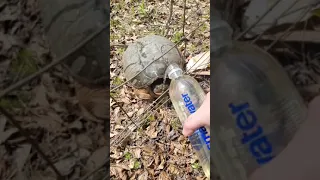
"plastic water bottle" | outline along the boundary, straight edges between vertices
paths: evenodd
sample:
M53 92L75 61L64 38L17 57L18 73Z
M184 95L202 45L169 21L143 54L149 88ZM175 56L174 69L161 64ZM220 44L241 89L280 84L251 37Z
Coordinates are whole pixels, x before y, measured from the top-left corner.
M204 92L197 81L192 77L187 75L183 75L182 69L176 64L172 64L168 66L166 73L171 80L169 91L169 95L175 110L182 124L183 124L187 117L195 112L202 104L204 100L205 96ZM191 143L193 148L195 151L204 172L207 177L210 178L210 131L206 127L202 127L195 131L193 135L189 136L189 139Z
M282 67L271 55L259 48L251 44L232 41L231 36L232 32L229 26L216 15L210 23L215 25L211 30L211 66L213 66L211 74L211 116L213 124L210 125L212 129L212 145L211 154L214 165L222 180L245 180L249 179L252 173L274 159L281 153L291 140L306 117L307 111L306 107L300 95Z

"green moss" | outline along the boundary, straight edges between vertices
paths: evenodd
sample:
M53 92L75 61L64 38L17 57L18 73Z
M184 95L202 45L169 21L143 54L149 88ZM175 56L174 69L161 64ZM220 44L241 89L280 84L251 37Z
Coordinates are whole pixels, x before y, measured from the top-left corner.
M180 120L177 118L173 119L170 121L170 123L171 127L176 130L178 130L180 126L181 127L182 126Z
M121 55L125 52L125 48L119 47L117 50L117 54Z
M38 67L37 65L36 58L33 52L25 49L23 50L22 50L18 53L16 58L14 59L13 60L10 67L11 72L15 74L15 76L19 78L28 76L38 71Z
M155 116L154 115L150 115L148 118L148 121L152 122L150 121L155 121Z
M134 163L134 169L138 169L141 168L141 164L137 159Z
M115 91L117 92L110 92L110 96L115 97L117 97L119 94L119 92Z
M139 6L139 11L140 15L145 16L147 16L148 15L146 9L145 1L143 0L142 1Z
M3 98L1 99L0 100L0 106L7 110L11 111L15 109L22 108L23 108L23 107L20 101L16 98Z
M111 19L110 23L111 27L116 27L121 24L119 20Z
M209 30L208 26L206 25L208 24L204 24L198 29L202 32L205 32Z
M190 49L191 52L195 52L197 49L197 47L193 44L191 44Z
M172 40L175 44L176 43L180 42L183 36L183 33L178 31L179 32L177 32L173 35Z
M124 158L127 160L130 160L132 156L131 153L127 152L124 154Z
M113 81L113 84L119 86L117 85L121 85L123 82L123 81L120 77L116 77Z
M191 166L193 169L199 169L200 167L199 163L192 163Z

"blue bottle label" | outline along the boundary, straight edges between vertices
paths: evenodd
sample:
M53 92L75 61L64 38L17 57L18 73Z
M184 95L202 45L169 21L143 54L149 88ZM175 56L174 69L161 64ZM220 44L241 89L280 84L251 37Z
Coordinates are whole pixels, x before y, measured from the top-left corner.
M249 151L259 165L262 165L269 162L274 158L273 147L268 138L265 134L263 127L259 126L258 118L255 113L250 107L250 105L247 101L246 103L236 105L232 103L229 104L229 108L231 112L235 119L236 125L242 133L241 144L248 146Z
M195 150L199 151L202 147L204 143L205 143L208 150L210 150L210 136L209 136L207 131L205 127L202 127L200 128L194 132L194 134L189 137L189 139ZM193 103L189 95L187 94L182 94L182 98L185 104L185 106L188 110L190 114L193 114L195 111L196 113L196 108Z

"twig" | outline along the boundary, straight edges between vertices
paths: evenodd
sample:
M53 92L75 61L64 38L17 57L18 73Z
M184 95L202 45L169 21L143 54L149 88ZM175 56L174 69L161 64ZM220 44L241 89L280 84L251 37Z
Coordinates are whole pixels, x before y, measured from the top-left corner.
M15 90L15 89L19 88L24 85L41 75L49 70L55 66L61 63L69 57L79 49L81 48L98 35L110 25L110 22L105 23L103 26L90 36L84 40L76 46L69 51L63 56L52 62L48 65L44 67L37 72L23 79L12 85L0 92L0 99L8 93Z
M23 129L22 127L14 117L2 107L0 105L0 112L8 118L8 119L14 126L18 128L20 132L27 140L37 151L48 164L53 171L55 172L58 177L59 180L63 180L64 178L54 165L52 161L49 158L42 150L36 141L33 140L28 132Z
M190 74L199 75L206 76L210 76L210 71L203 71L199 72L194 72Z
M281 1L282 0L277 0L262 16L254 23L244 31L238 35L235 39L235 40L239 40L241 37L247 33L261 21L267 14L273 10L274 7L275 9L276 5L278 5Z
M306 16L310 9L312 9L312 6L311 6L307 9L308 10L304 12L302 16L298 18L296 22L290 27L280 36L275 39L266 49L268 51L280 40L284 37L286 37L292 33L291 31L295 26L301 19Z
M118 47L116 46L120 47L124 47L125 48L129 46L125 44L110 44L110 47Z
M300 0L296 0L295 2L290 5L292 6L290 6L284 11L282 13L280 16L280 17L276 18L272 23L272 26L275 26L280 18L281 16L282 16L287 12L295 6L293 5L297 5L295 4ZM264 32L263 32L259 35L258 36L258 37L254 39L251 43L253 44L263 36L266 32L265 30Z
M186 0L184 0L184 4L183 19L183 37L185 37L185 31L186 17ZM186 53L187 41L185 41L184 44L185 45L184 48L184 59L186 57Z
M169 30L170 30L169 27L171 20L173 12L173 8L174 0L171 0L170 2L170 6L169 15L166 25L166 30L167 30L165 34L165 36L168 36Z

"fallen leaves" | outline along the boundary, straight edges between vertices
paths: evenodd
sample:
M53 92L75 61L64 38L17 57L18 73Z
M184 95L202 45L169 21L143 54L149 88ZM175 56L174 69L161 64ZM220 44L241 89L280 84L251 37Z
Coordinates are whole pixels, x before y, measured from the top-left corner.
M12 114L31 137L37 142L40 147L62 174L67 176L71 180L79 179L91 170L102 166L108 156L103 124L103 120L109 116L109 91L103 90L78 88L72 78L63 66L58 65L21 88L8 94L9 98L1 99L1 105L14 106ZM52 60L49 48L41 25L37 0L30 0L26 1L0 1L0 89L7 87L21 78L34 73ZM36 180L40 179L47 180L57 179L55 174L48 168L48 164L34 148L28 142L12 124L7 122L7 119L0 115L0 179L25 180L29 179ZM81 107L87 110L88 115L83 112Z
M176 115L167 104L159 108L154 108L148 109L152 98L147 89L139 90L126 86L126 85L111 94L116 100L117 104L114 100L110 100L110 112L111 117L110 128L110 135L113 146L111 149L111 163L115 165L111 169L111 177L118 179L161 179L165 180L183 178L187 172L185 168L189 162L184 160L192 154L192 150L191 146L180 146L177 144L187 144L186 138L180 138L181 128L181 124L174 122ZM183 1L174 1L172 16L168 30L166 28L169 12L169 1L147 1L138 2L137 1L111 1L111 8L110 43L118 46L111 46L110 73L111 82L115 82L110 86L114 87L123 81L122 56L126 46L137 39L149 34L155 34L160 35L168 31L168 38L174 41L179 41L182 37L182 31ZM208 5L209 1L204 2L194 1L192 2L187 2L187 20L185 28L185 33L189 33L196 27L203 23L209 15L210 9ZM204 25L189 38L186 51L192 56L209 50L209 20ZM133 123L119 107L120 105L134 121L138 117L139 117L135 123L139 127L135 127ZM196 172L191 175L192 179L204 175ZM182 43L177 46L183 53L184 49L184 44ZM135 130L131 133L128 132L131 128ZM143 126L139 123L146 122ZM185 148L182 151L178 148ZM127 138L126 133L130 134ZM177 172L180 168L181 172ZM123 168L124 166L130 169Z
M29 144L22 144L22 146L21 144L17 150L16 150L14 154L15 160L16 166L17 164L17 169L18 171L22 171L25 164L28 158L31 151L31 145Z
M61 160L54 164L54 165L61 174L61 175L66 176L70 174L74 169L75 164L76 166L77 160L75 157L68 157L70 158L66 158Z
M104 146L94 151L87 161L86 166L87 171L91 171L98 167L99 167L105 164L107 159L109 158L109 154L107 152L109 148L108 146Z
M146 133L151 139L153 139L157 138L158 132L156 128L157 122L152 122L150 126L147 128Z

